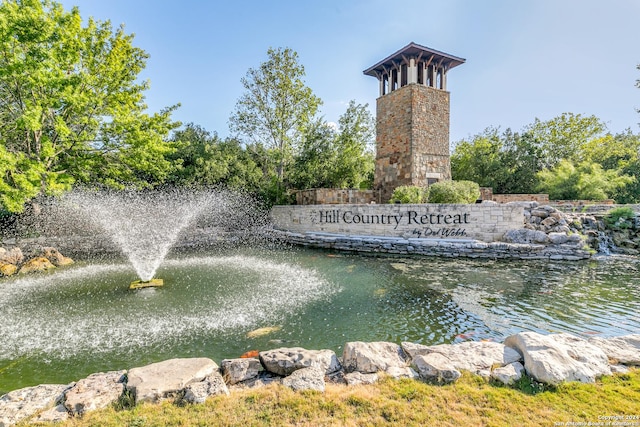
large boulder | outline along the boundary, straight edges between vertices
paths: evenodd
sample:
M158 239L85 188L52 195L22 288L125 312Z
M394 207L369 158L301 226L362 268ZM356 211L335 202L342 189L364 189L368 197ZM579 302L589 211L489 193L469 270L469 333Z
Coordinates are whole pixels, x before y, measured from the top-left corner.
M7 263L0 261L0 277L5 276L11 276L16 273L18 269L16 265L14 264Z
M353 386L357 385L372 384L376 383L379 379L379 374L375 373L364 374L356 371L357 372L348 373L344 375L344 379L347 385Z
M59 405L41 412L34 417L30 422L33 423L44 423L49 424L54 423L58 423L66 421L70 418L70 416L66 408L63 404L59 404Z
M578 337L564 333L549 335L544 335L533 332L523 332L508 337L505 341L505 345L513 348L523 355L526 371L538 381L552 385L556 385L566 381L576 381L593 383L597 377L611 374L608 359L605 353L599 348Z
M287 376L299 369L311 367L316 367L322 370L325 374L330 374L337 371L341 368L340 364L335 354L332 350L308 350L297 347L292 348L280 348L259 353L259 359L267 371L283 376Z
M386 375L392 378L396 379L407 378L414 379L418 379L419 375L414 369L409 366L403 367L399 367L391 366L384 371Z
M80 380L70 389L66 392L64 404L68 411L74 415L81 415L86 412L104 408L117 401L121 396L124 390L124 375L127 371L113 371L105 373L95 373L84 379Z
M0 427L6 427L11 426L24 419L28 418L45 409L53 407L60 402L63 398L64 391L69 388L69 385L51 384L45 384L32 387L28 387L10 392L0 397Z
M229 391L221 374L216 371L200 382L189 384L185 389L183 400L188 403L204 403L207 397L222 394L229 395Z
M58 266L64 266L69 265L75 263L72 259L63 255L56 249L52 247L44 247L43 250L42 256L48 259L53 265Z
M506 385L511 385L520 380L525 370L524 366L519 362L515 362L508 365L494 369L491 373L491 378L501 382Z
M416 356L412 361L413 365L419 373L420 377L426 381L436 383L450 383L455 381L460 378L461 374L450 361L448 358L441 354L437 353L431 353L429 354Z
M626 365L640 365L640 334L636 334L632 335L609 338L604 338L596 337L589 339L589 343L603 350L611 362Z
M566 232L553 232L548 234L549 239L552 244L557 245L563 244L568 242L569 238Z
M315 367L309 367L307 368L299 369L294 372L282 380L283 385L292 389L295 391L312 390L323 392L325 391L325 382L324 378L325 372L321 368Z
M33 258L29 260L23 264L19 271L20 274L25 274L44 271L55 268L55 267L47 258L43 257L36 257L38 258Z
M248 379L234 384L229 384L229 388L232 390L240 390L250 388L259 388L273 384L278 384L282 382L283 377L264 370L259 373L257 377Z
M255 358L237 358L235 359L226 359L221 362L221 367L223 378L229 385L233 385L245 381L257 378L262 368L262 366L259 360Z
M16 247L8 251L1 247L0 256L0 262L9 264L18 265L24 260L24 256L20 248Z
M172 359L140 367L130 369L128 373L127 390L131 392L137 402L154 402L166 397L172 396L182 391L190 384L200 382L218 370L218 366L213 360L206 358L188 358L184 359Z
M343 365L346 372L375 373L379 371L386 371L391 368L405 368L408 364L408 359L401 347L396 344L388 342L373 342L369 343L361 342L349 342L345 344L343 355Z
M533 230L525 228L520 229L510 230L504 234L503 239L504 241L509 243L524 244L545 244L549 243L549 239L547 234L541 231Z
M446 344L431 346L426 346L418 344L403 342L402 347L407 354L413 359L418 356L433 353L439 353L446 357L453 365L456 369L469 371L478 374L489 373L493 367L501 367L522 360L522 356L514 349L507 347L503 344L494 342L480 342L470 341L457 344Z

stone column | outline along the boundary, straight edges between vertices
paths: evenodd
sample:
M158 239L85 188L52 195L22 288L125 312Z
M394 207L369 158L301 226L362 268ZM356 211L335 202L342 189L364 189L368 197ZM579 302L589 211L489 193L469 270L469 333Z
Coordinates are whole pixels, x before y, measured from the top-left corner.
M414 58L410 58L409 62L408 71L408 79L407 84L417 83L417 66L416 62Z

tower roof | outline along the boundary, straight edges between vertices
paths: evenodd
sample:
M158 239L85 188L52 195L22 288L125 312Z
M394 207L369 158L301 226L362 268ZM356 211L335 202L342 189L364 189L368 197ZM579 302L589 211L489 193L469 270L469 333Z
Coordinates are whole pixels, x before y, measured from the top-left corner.
M363 71L364 74L376 77L380 74L402 62L409 57L419 57L426 61L443 66L447 69L463 64L466 60L452 55L411 42L406 46L386 58L369 68Z

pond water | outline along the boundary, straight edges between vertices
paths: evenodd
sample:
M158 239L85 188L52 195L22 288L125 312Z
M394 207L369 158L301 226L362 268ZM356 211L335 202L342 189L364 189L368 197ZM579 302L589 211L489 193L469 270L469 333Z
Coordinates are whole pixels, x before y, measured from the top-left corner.
M48 274L0 280L0 393L40 383L68 383L94 372L129 368L175 357L209 357L219 363L223 358L238 357L246 351L298 346L313 349L330 348L340 355L345 341L410 341L429 345L474 340L501 340L519 331L568 332L584 337L640 333L640 259L609 257L585 262L535 262L399 257L369 257L312 250L240 250L217 254L189 254L167 259L156 274L166 283L163 288L129 291L127 285L138 277L125 261L106 263L82 262ZM250 332L269 327L264 334Z

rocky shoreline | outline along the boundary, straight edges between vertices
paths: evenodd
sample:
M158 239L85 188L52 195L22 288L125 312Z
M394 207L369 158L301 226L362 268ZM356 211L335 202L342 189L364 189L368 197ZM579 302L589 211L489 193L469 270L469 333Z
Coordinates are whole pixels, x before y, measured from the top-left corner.
M55 248L36 245L27 251L27 255L23 254L23 250L19 247L14 247L8 250L0 246L0 277L7 276L11 276L15 274L26 274L45 271L61 266L65 266L75 263L72 259L63 255Z
M413 379L439 384L454 382L461 376L461 371L468 371L488 380L510 385L519 380L525 372L536 382L553 385L574 381L592 383L602 376L628 372L630 366L640 366L640 335L629 335L620 337L583 339L566 333L544 335L533 332L521 332L507 338L504 343L471 341L455 344L428 346L405 342L398 344L387 342L347 342L340 358L331 350L309 350L297 347L268 350L235 359L225 359L219 364L208 358L172 359L126 370L96 373L70 384L45 384L12 391L0 397L0 427L10 426L28 418L38 422L52 422L61 421L118 403L132 405L142 402L155 402L165 399L173 399L178 403L200 404L213 395L228 395L237 390L277 383L296 391L309 390L324 391L327 382L346 385L373 384L382 376Z

